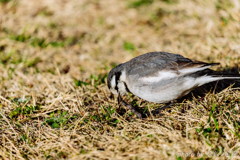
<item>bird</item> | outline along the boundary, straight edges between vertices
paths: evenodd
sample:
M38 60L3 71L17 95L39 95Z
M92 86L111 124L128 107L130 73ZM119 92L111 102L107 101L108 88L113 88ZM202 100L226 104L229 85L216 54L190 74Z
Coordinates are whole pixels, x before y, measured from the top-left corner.
M144 118L144 115L136 110L135 108L123 101L122 97L128 93L128 92L142 99L150 102L167 104L166 106L155 110L154 111L158 112L172 105L174 100L176 100L186 95L191 91L196 88L210 82L226 79L240 79L240 75L225 74L209 69L211 67L216 65L220 65L220 63L208 63L187 58L186 58L179 54L175 54L166 52L150 52L134 58L124 63L119 64L109 72L107 79L107 83L108 87L112 94L116 95L118 100L119 105L123 104L127 107L140 118Z

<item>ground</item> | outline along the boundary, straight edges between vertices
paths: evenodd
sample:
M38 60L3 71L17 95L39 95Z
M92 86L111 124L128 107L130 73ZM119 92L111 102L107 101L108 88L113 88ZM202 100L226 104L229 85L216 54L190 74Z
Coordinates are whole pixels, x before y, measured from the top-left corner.
M0 159L178 159L240 159L239 113L240 98L240 92L236 85L232 87L231 83L240 83L236 81L226 84L221 82L206 86L206 89L201 88L201 94L192 93L169 109L164 110L160 116L140 120L125 107L118 107L117 98L111 97L106 82L107 73L116 65L142 54L153 51L162 51L180 54L189 58L209 62L218 62L222 64L212 69L239 74L238 68L240 64L240 0L204 0L200 1L186 0L54 0L31 1L27 0L0 0ZM152 110L165 104L148 103L130 94L124 100L142 110Z

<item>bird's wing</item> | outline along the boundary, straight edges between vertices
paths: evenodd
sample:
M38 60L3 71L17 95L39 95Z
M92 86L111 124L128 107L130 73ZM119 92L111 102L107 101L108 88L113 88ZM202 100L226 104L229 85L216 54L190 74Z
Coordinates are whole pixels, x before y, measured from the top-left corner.
M145 54L135 58L128 62L128 67L127 71L129 76L133 76L136 78L150 78L150 79L154 77L153 81L157 80L158 79L159 81L159 77L164 78L172 78L178 76L182 76L186 75L203 70L204 70L214 65L218 65L220 63L207 63L199 61L194 61L177 54L168 53L164 52L151 52L146 54Z

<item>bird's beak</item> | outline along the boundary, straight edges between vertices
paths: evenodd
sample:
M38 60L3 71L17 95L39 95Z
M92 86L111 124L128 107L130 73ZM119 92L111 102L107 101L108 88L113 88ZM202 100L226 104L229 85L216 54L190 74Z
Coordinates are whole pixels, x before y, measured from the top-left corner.
M118 104L120 105L122 101L122 98L119 92L118 94L118 98L117 96L118 100Z

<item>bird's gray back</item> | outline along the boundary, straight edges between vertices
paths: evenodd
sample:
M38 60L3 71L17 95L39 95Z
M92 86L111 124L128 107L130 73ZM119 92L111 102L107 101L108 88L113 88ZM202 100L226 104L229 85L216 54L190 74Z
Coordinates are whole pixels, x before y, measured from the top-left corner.
M178 63L176 62L192 62L191 60L184 57L178 54L174 54L165 52L149 52L149 53L139 56L125 63L125 68L129 76L132 75L136 76L137 74L139 78L141 77L145 77L153 75L162 70L173 70L177 71L178 67Z

